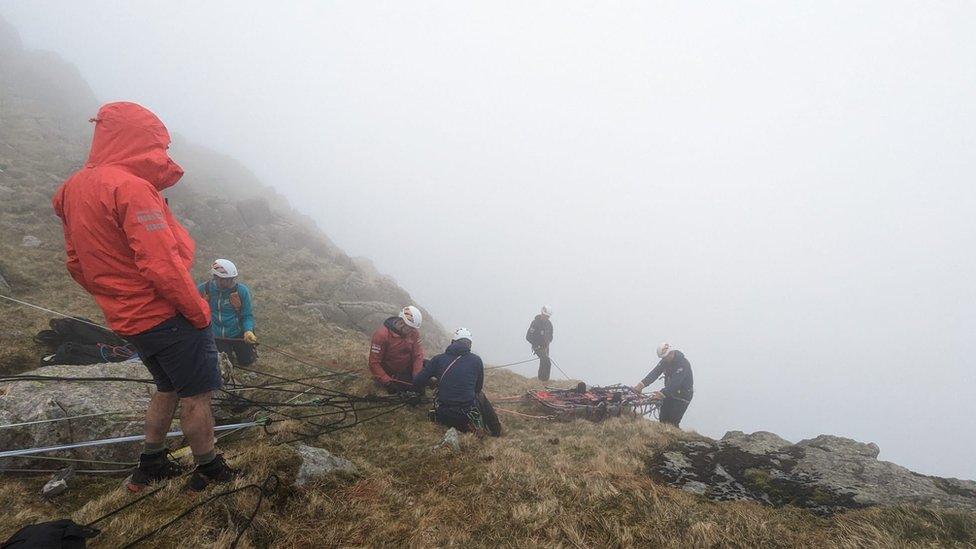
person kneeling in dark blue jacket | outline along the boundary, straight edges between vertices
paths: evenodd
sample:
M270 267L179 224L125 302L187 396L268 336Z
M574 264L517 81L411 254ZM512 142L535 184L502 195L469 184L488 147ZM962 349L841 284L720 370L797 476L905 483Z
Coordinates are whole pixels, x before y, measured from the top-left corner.
M484 380L484 368L482 360L479 356L471 352L472 338L471 332L465 328L459 328L453 334L452 341L443 354L438 355L427 361L422 369L414 378L414 389L418 392L422 392L433 377L438 379L435 401L435 420L442 425L455 428L462 432L487 433L493 436L501 436L501 427L494 409L482 392Z

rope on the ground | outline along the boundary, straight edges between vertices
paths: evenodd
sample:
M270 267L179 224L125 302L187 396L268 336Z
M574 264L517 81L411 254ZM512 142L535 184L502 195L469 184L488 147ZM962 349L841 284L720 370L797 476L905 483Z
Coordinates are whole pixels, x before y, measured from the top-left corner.
M311 432L295 433L299 437L285 443L298 441L353 427L390 413L409 404L415 405L425 401L416 395L406 397L402 395L388 396L359 396L307 382L342 376L359 377L362 372L345 370L337 371L311 362L278 348L264 344L264 347L304 365L323 370L328 373L302 378L290 378L238 366L237 369L277 380L263 385L251 386L233 383L221 391L226 398L214 397L214 406L235 405L255 408L263 412L294 420L311 429ZM40 453L144 440L144 434L39 448L32 448L0 452L0 458L31 455L53 460L70 459L53 456L36 456ZM0 381L124 382L153 384L153 380L121 377L70 377L27 374L0 376ZM218 437L235 433L245 428L260 425L267 425L271 420L264 415L256 421L217 426L214 431L228 431ZM293 395L284 401L264 401L245 397L238 393L261 389L273 393ZM77 319L77 317L7 296L0 296L12 302L64 317ZM332 408L331 411L301 415L286 413L281 409L310 408ZM334 420L323 423L308 421L312 418L337 416ZM303 395L316 398L306 402L294 402ZM360 412L383 410L367 417L360 417ZM81 322L103 329L109 328L78 318ZM278 385L298 385L302 390L292 390ZM69 418L51 418L37 423L61 421ZM182 431L167 433L167 437L182 436ZM20 423L11 426L25 426Z
M219 499L249 490L257 490L259 495L258 499L252 511L243 523L230 547L232 549L236 548L243 535L251 526L265 499L277 492L281 484L280 478L276 474L271 474L260 484L254 483L239 487L218 492L204 500L192 505L174 518L122 546L123 549L133 547L156 535L177 522L181 520L200 507L210 504ZM110 516L143 500L147 497L156 493L158 489L89 524L90 526Z
M132 547L149 539L187 516L195 510L203 506L225 497L248 490L259 489L259 496L254 508L248 516L236 536L230 547L235 548L245 532L249 529L261 507L265 498L274 494L281 486L280 478L274 474L270 474L260 485L253 483L236 488L225 490L214 494L205 500L195 503L174 518L124 545L124 548ZM106 513L85 525L87 527L91 527L155 495L167 487L169 483L165 483L121 506Z
M539 419L551 420L556 417L551 415L544 416L527 414L515 411L497 407L493 408L499 412L503 412L509 414L521 417Z

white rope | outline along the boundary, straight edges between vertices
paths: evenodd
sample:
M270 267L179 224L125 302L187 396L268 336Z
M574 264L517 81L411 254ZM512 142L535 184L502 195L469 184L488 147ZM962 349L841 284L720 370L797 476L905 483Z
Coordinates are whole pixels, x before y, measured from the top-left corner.
M82 323L107 330L111 331L111 329L96 323L81 319L74 316L63 313L34 304L16 299L12 297L0 294L0 298L6 299L13 302L40 310L46 312L75 320Z
M109 412L86 414L60 418L54 418L20 423L0 425L0 429L19 427L70 420L74 419L96 417L109 415L130 414L135 412L129 412L119 411L117 412Z
M505 368L530 362L538 361L540 359L537 357L533 357L522 361L504 364L487 366L484 368L487 370Z

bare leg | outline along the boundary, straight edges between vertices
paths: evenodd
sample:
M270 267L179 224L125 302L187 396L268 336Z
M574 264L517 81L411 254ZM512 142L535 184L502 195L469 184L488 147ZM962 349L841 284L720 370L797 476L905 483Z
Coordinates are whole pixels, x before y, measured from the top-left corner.
M184 435L188 438L191 450L194 455L202 455L214 450L214 420L211 405L212 392L202 394L180 399L181 409L181 424Z
M157 392L152 395L146 415L145 429L146 439L146 443L161 443L165 440L165 436L171 426L177 405L179 401L176 392Z

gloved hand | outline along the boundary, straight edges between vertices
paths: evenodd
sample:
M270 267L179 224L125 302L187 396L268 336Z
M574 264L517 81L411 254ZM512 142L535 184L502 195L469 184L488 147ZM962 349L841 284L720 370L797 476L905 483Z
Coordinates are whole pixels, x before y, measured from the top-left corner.
M665 396L661 391L656 391L652 393L651 393L650 397L655 400L664 400Z
M641 393L645 386L643 382L640 382L632 388L634 392L639 393Z
M243 338L248 344L254 345L258 343L258 340L255 334L251 331L245 331Z

